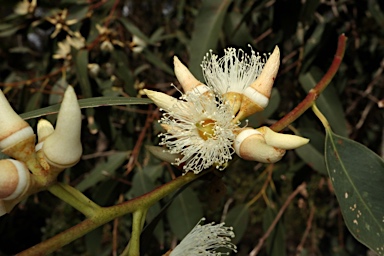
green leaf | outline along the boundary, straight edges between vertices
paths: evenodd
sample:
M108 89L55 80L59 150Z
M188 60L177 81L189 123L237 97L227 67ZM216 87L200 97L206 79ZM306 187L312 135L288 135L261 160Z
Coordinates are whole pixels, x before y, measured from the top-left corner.
M368 3L368 9L370 12L372 16L381 27L384 27L384 15L380 8L380 6L376 0L369 0Z
M135 25L131 22L125 18L120 18L118 19L117 19L131 34L136 36L138 37L148 44L150 41L148 37Z
M186 188L179 196L175 198L171 205L169 207L167 212L167 216L171 229L178 239L183 239L193 228L203 216L203 212L201 203L200 203L196 193L190 188Z
M88 54L89 56L88 50L84 49L80 50L76 53L75 67L76 73L84 98L88 98L92 97L92 92L88 74ZM93 117L94 115L94 110L93 108L89 108L85 110L88 117Z
M384 163L383 159L363 145L351 140L335 134L331 130L327 130L326 138L325 151L326 163L329 175L331 179L346 225L355 238L380 255L384 255Z
M225 220L226 226L232 226L234 230L235 236L232 240L233 243L236 244L241 240L248 226L249 218L250 214L249 209L246 204L239 204L232 208L228 213Z
M90 98L78 100L80 108L91 108L103 106L125 105L142 104L148 104L153 102L149 99L143 98L135 98L113 97L93 97L95 98ZM60 103L55 105L51 106L32 111L25 113L19 115L26 120L43 116L58 113L60 107Z
M325 160L323 152L324 152L324 148L325 136L320 132L314 129L309 128L307 129L299 129L300 135L310 139L309 143L294 150L302 160L314 169L319 172L323 174L327 175L327 170L325 164Z
M332 128L335 132L344 136L348 136L347 131L347 124L344 116L344 112L338 94L336 90L331 83L322 93L317 99L316 103L321 112L326 116ZM321 78L323 74L320 69L316 68L312 68L309 72L299 76L299 81L301 85L307 92L313 88Z
M156 66L156 67L173 76L174 74L174 73L171 67L164 62L156 55L147 49L144 49L143 54L149 62Z
M203 0L202 5L194 23L194 30L192 34L192 38L190 44L190 50L189 54L190 58L189 69L198 79L203 80L202 74L200 66L204 56L210 49L215 50L217 45L222 28L225 15L228 7L232 0Z
M108 179L115 173L116 169L120 167L127 158L127 152L116 152L116 153L110 156L109 156L107 161L98 165L92 170L91 169L90 173L75 187L82 192L98 183L99 182L103 180Z

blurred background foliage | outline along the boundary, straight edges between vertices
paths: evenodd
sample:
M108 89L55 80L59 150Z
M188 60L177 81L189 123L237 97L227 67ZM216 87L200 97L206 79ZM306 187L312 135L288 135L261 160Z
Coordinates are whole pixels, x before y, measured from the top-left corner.
M173 72L172 56L177 55L198 78L202 79L200 64L203 57L210 48L221 57L224 48L231 46L250 52L250 47L262 53L270 52L276 44L280 47L282 59L270 104L266 110L249 118L249 125L254 127L273 123L296 106L324 74L332 61L336 49L338 36L344 32L349 39L343 64L330 85L317 102L336 133L362 143L383 157L384 152L383 135L384 2L377 0L360 1L344 0L208 0L198 1L172 0L162 1L140 0L72 0L50 1L44 0L16 2L2 0L0 4L0 86L17 112L24 113L40 109L60 102L66 85L73 85L80 99L95 97L142 97L141 89L146 88L180 95L172 85L179 86ZM170 197L152 207L147 217L147 223L156 223L145 230L143 236L143 255L160 255L173 246L204 216L210 221L223 221L234 226L239 255L247 255L256 245L289 195L303 182L307 182L307 191L292 200L259 255L375 255L356 241L346 228L324 165L324 129L311 111L307 111L290 129L311 139L310 144L286 155L282 161L272 166L239 160L227 169L223 177L213 175L194 183L177 196L169 206ZM104 106L85 109L82 136L84 155L80 163L64 172L59 179L76 187L100 205L107 206L141 195L181 174L179 169L152 156L146 149L145 145L158 145L157 134L162 130L157 121L161 115L154 105L133 105L111 106L104 99L98 99L95 104ZM83 219L82 215L47 192L42 192L28 199L7 215L0 218L0 252L4 255L11 255L74 225ZM84 237L66 246L54 255L109 255L122 251L130 237L131 216L126 216L95 230ZM36 119L29 119L30 124L36 129ZM56 115L46 115L52 122Z

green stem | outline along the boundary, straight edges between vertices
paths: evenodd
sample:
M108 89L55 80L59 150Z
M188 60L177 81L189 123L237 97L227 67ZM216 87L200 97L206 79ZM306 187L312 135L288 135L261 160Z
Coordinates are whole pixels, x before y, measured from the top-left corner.
M148 208L146 209L140 209L134 212L133 213L133 218L132 231L131 238L129 242L129 243L125 249L121 254L121 256L140 256L140 238L141 232L145 222L145 217L148 210Z
M326 130L330 129L330 126L326 118L317 107L315 103L314 105L313 103L312 110L319 119L323 125Z
M141 196L114 206L108 207L100 207L100 209L93 209L94 213L90 217L78 224L60 233L55 236L32 247L18 254L18 255L25 256L46 255L51 253L77 239L98 227L116 218L135 211L139 209L146 209L148 208L161 199L185 185L209 172L203 172L197 175L192 173L188 173L173 180L161 186L150 192Z
M338 41L338 47L332 63L330 67L327 72L314 88L310 90L308 94L304 100L290 112L277 122L273 124L270 128L276 132L280 131L289 125L293 122L299 117L309 108L310 108L315 101L321 93L328 85L336 73L340 65L343 58L345 51L347 38L344 34L340 34Z
M66 184L58 183L60 184L55 184L49 187L48 190L53 194L79 211L89 218L95 215L97 210L101 210L101 207L96 204L88 198L82 193L76 189Z

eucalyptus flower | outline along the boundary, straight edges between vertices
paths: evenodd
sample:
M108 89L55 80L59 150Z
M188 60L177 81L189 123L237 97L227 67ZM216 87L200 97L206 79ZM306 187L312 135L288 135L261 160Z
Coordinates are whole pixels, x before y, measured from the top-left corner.
M148 97L165 112L160 122L167 132L159 135L162 139L160 145L165 145L171 154L181 154L182 158L177 158L173 164L178 165L183 164L183 168L185 172L192 171L196 174L214 165L218 170L223 170L234 153L233 144L235 136L233 132L237 129L237 125L232 123L233 115L228 104L218 97L211 92L207 94L202 94L192 91L182 95L180 100L159 92L144 90Z
M225 255L229 255L229 253L221 253L216 251L217 249L222 248L226 248L236 253L237 252L236 247L232 242L231 244L231 239L235 237L232 227L225 227L223 223L217 224L211 223L203 225L199 224L206 219L202 218L199 222L185 238L174 248L170 254L170 256L192 256L199 255L204 256Z
M276 46L273 52L268 58L267 54L261 55L253 50L251 50L251 55L246 54L242 49L238 50L231 48L224 49L225 55L220 58L211 51L205 56L201 65L204 77L208 86L216 90L229 102L232 107L233 113L236 115L235 122L248 116L256 112L261 111L268 105L272 87L279 67L280 57L279 48Z

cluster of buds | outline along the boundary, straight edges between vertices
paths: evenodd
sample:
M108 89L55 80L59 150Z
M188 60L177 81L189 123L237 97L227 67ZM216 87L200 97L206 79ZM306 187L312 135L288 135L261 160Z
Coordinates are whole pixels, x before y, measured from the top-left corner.
M166 112L160 122L168 133L159 135L164 137L160 145L167 145L169 153L182 155L182 158L177 158L174 164L178 165L182 163L185 171L192 171L197 173L213 164L219 169L224 169L234 152L243 159L265 163L274 163L280 160L287 150L296 148L308 143L308 139L299 136L274 132L266 126L255 129L248 127L240 127L240 120L265 109L268 104L272 89L280 64L280 52L277 45L271 55L263 58L252 50L252 56L247 55L241 50L237 51L232 48L225 49L225 57L219 58L211 52L205 57L202 66L206 84L197 80L189 70L178 58L174 57L175 74L183 89L184 93L180 100L176 99L165 94L148 90L143 90L152 101Z
M80 142L81 122L81 113L73 87L69 86L66 91L61 105L56 124L56 129L46 120L40 120L37 129L38 142L35 146L35 135L31 126L18 115L14 111L0 89L0 149L4 154L9 156L9 159L0 160L0 216L11 211L14 206L29 195L46 188L55 182L58 174L64 169L75 165L80 159L82 152L82 146Z

